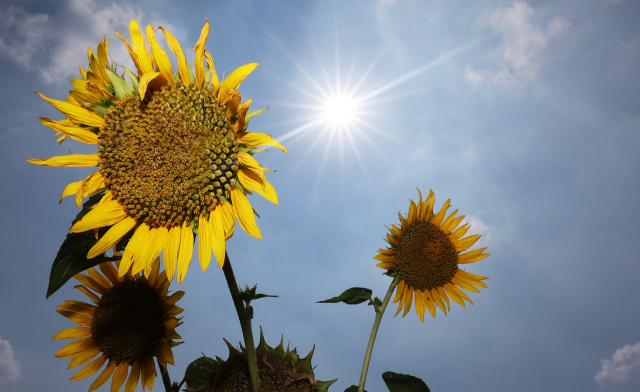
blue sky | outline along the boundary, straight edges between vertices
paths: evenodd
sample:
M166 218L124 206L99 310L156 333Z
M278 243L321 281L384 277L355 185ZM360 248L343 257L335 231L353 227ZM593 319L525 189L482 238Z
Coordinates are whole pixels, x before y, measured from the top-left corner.
M129 2L68 0L64 1L3 1L0 19L0 67L3 77L0 111L1 216L0 243L0 390L86 391L94 377L76 382L67 381L75 372L53 354L63 345L50 337L73 324L55 312L58 303L83 296L69 284L47 300L45 294L51 264L77 209L69 199L57 204L64 186L90 173L85 169L40 167L26 163L26 159L92 151L70 140L58 146L50 129L41 126L38 115L60 120L62 116L32 92L59 99L66 97L80 65L87 68L86 52L106 34L114 60L127 66L129 59L115 29L126 35L131 17L142 25L167 26L186 49L195 45L206 16L212 24L207 44L220 74L252 61L261 64L240 87L243 99L254 98L253 108L270 108L252 121L249 131L270 133L290 150L288 155L274 148L258 157L262 164L278 171L267 175L279 195L279 207L251 195L264 239L259 241L238 230L227 246L239 283L258 284L260 291L281 296L255 302L254 327L262 326L269 344L277 344L281 335L303 354L315 346L316 377L323 380L339 378L330 391L342 391L357 382L374 314L372 307L315 304L353 286L366 286L382 297L390 282L373 260L387 229L417 196L416 188L434 190L438 207L447 199L466 216L491 256L466 270L490 278L482 293L470 293L474 304L463 308L454 304L449 315L420 321L414 312L394 319L391 309L381 323L367 382L368 391L386 391L380 375L387 370L419 376L435 391L637 391L640 387L639 237L640 113L640 50L639 3L628 0L492 1L459 2L390 0L335 2L173 2L157 0ZM223 337L234 343L243 338L222 272L214 267L203 273L195 260L179 290L184 290L185 323L177 329L187 342L174 350L176 366L169 369L173 379L181 379L187 364L200 355L227 357ZM330 136L331 123L310 121L321 113L317 99L340 88L360 98L356 122Z

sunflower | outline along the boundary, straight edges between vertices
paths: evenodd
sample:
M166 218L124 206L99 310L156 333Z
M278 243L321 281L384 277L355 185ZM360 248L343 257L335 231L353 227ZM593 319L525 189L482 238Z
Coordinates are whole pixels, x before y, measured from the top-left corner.
M456 217L458 209L445 218L445 214L450 204L450 200L446 201L438 214L433 211L435 195L432 190L424 203L419 189L420 200L417 206L412 199L406 219L400 214L401 227L393 225L385 239L392 247L385 249L379 249L379 254L373 258L381 262L377 266L390 271L395 276L400 277L393 303L399 302L396 316L404 306L403 318L408 312L415 301L415 310L423 323L425 307L435 319L436 305L446 314L450 308L449 297L460 305L465 306L464 300L473 303L469 297L459 288L480 293L477 287L488 287L481 281L488 278L460 270L458 265L476 262L490 255L483 252L484 248L462 253L473 245L482 235L473 235L463 238L470 226L466 224L457 228L465 215Z
M87 167L96 166L97 170L83 180L66 185L61 198L74 194L78 208L86 196L102 191L104 195L96 206L69 230L74 233L111 227L88 252L87 258L93 258L105 252L131 233L118 274L122 277L131 267L133 275L143 270L148 277L151 262L162 252L167 277L171 281L177 266L179 284L185 276L193 253L195 234L200 236L198 252L201 266L206 271L213 253L220 267L224 264L226 240L233 235L236 218L244 230L253 237L262 238L252 207L246 195L256 192L277 205L277 194L265 177L265 171L272 171L259 164L252 155L267 150L257 147L269 145L288 152L268 134L246 132L249 119L263 111L248 111L251 100L243 102L237 88L258 64L253 62L237 69L220 83L211 56L205 49L209 26L207 21L195 46L195 76L188 64L182 48L170 32L160 26L169 46L178 59L179 68L175 75L168 57L157 41L152 26L146 28L146 41L136 21L132 20L130 27L132 45L116 31L124 43L137 69L137 75L122 66L132 83L116 72L118 66L108 61L108 42L105 38L98 44L97 55L89 48L89 71L80 68L82 79L71 79L74 87L64 102L40 96L67 116L65 120L56 121L41 117L40 122L56 131L59 143L68 138L87 144L98 144L95 154L74 154L43 159L28 159L32 163L45 166Z
M151 390L153 386L156 374L154 356L162 367L166 368L167 363L174 364L173 354L171 348L180 343L175 343L172 339L182 339L174 330L180 324L176 316L184 310L174 304L185 294L181 290L168 296L169 282L165 271L159 274L160 259L155 259L148 278L137 274L128 273L120 277L116 268L110 263L103 263L98 266L102 274L93 268L88 269L88 275L79 274L74 277L83 284L75 287L91 298L93 305L80 301L68 301L58 306L58 312L81 326L66 329L57 333L52 339L66 339L81 338L64 347L54 355L59 358L72 358L69 368L75 367L85 363L100 355L70 379L79 380L93 375L107 362L106 367L90 386L89 391L99 388L112 376L112 392L118 391L129 377L125 387L125 392L132 392L140 381Z

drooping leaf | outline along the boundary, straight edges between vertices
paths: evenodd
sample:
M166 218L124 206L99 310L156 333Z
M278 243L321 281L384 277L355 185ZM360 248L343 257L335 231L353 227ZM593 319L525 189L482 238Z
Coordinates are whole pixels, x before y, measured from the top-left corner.
M354 287L344 291L343 293L336 297L321 301L316 302L319 303L334 303L343 302L347 304L352 305L359 304L368 301L372 302L372 290L366 288L358 287Z
M414 376L387 371L381 375L390 392L430 392L430 390L423 380Z
M197 359L187 366L183 382L184 381L188 387L195 390L200 388L205 385L218 370L219 364L214 360L205 356L204 355Z

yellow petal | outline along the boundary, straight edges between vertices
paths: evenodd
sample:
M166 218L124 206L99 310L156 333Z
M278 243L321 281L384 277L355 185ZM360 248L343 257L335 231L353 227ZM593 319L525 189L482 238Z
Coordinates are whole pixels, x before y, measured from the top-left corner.
M238 142L245 145L249 147L256 147L268 145L273 146L282 150L283 152L288 153L288 151L270 135L261 133L249 132L241 132L237 134L237 138Z
M489 278L487 277L477 275L461 270L457 270L459 271L455 274L462 274L460 275L464 276L465 280L469 281L470 280L479 281L484 280Z
M156 230L156 234L146 256L148 263L157 258L162 250L167 246L167 242L169 237L169 230L165 227L161 227Z
M191 228L187 222L184 222L181 228L180 233L180 248L178 258L178 267L177 280L180 285L185 276L192 258L194 240L193 236L193 232Z
M405 304L407 299L407 295L412 296L413 292L413 289L409 287L409 286L405 284L404 291L402 298L399 302L397 311L394 317L398 315L402 309L402 308Z
M175 272L176 266L176 260L178 256L178 252L180 247L180 235L181 231L179 226L174 226L169 230L169 234L167 242L167 245L164 250L163 257L164 266L167 273L167 279L171 281Z
M150 264L151 260L149 257L149 251L157 233L157 229L151 227L144 237L141 238L141 244L139 249L133 256L133 265L131 270L132 274L136 274L141 271L144 271L145 278L146 276L147 278L150 271Z
M142 76L148 73L154 73L154 70L151 58L146 48L144 37L141 32L137 23L133 18L130 24L130 32L132 41L133 49L135 52L139 62L140 69L142 72ZM141 93L141 100L143 96Z
M148 40L155 64L157 65L158 71L161 73L164 83L174 84L174 76L172 66L170 61L166 53L158 43L154 32L152 27L149 24L146 29L147 40Z
M63 192L60 199L60 203L62 202L63 198L76 193L78 188L80 187L84 180L68 184L63 191Z
M462 254L458 255L458 264L464 264L473 263L483 259L489 256L491 254L486 254L482 253L486 248L487 247L478 249Z
M172 34L163 27L159 25L158 29L161 29L170 48L175 55L178 59L180 79L183 81L184 85L188 86L190 83L190 78L188 65L184 56L183 51L179 43Z
M374 259L383 262L396 262L396 257L394 256L389 256L381 254L379 254L375 256Z
M76 222L69 231L69 233L78 233L83 232L97 228L113 225L125 218L127 214L117 200L113 200L100 204L84 216L80 221Z
M138 77L140 77L143 73L140 66L138 57L137 55L126 39L120 35L120 33L116 30L115 32L118 37L122 40L126 47L130 56L133 61L137 71Z
M73 276L76 279L86 286L99 293L103 296L105 294L107 289L100 284L100 283L96 281L92 278L86 275L80 273Z
M225 99L223 97L232 91L237 89L248 74L249 75L258 65L258 63L251 63L240 67L235 70L223 81L218 94L219 99L221 100Z
M468 291L476 292L480 292L481 291L463 279L460 278L456 276L455 276L451 278L451 282L457 286L462 288Z
M104 123L104 119L94 112L79 106L74 105L61 101L51 99L37 92L38 95L64 114L73 121L95 127L101 127Z
M132 364L131 369L130 375L125 387L125 392L134 392L135 389L140 378L140 365L138 361L137 361Z
M102 263L98 265L99 268L104 276L108 278L111 283L115 285L119 283L123 280L118 276L118 270L114 267L112 263L108 262L104 263Z
M265 179L261 179L259 175L249 170L241 169L238 172L238 178L242 186L246 189L248 189L256 192L268 200L278 206L278 201L276 192L272 185Z
M425 299L425 304L429 312L432 316L434 319L436 316L436 308L433 300L429 294L428 293L424 293Z
M452 292L455 293L460 300L461 301L464 299L473 304L473 303L466 293L461 290L455 285L449 282L448 287L446 284L445 287L447 291L451 295ZM453 295L452 298L454 298Z
M444 204L440 211L435 215L431 222L433 224L437 226L441 225L444 219L446 212L450 205L450 199L448 199Z
M55 355L55 357L60 358L66 358L71 357L91 347L95 346L95 342L92 337L88 337L83 339L75 341L67 345L58 351Z
M424 209L423 214L423 218L424 220L429 221L433 212L433 206L435 201L435 197L434 193L431 189L429 193L429 194L423 206Z
M468 224L464 224L464 225L460 227L448 235L451 241L453 242L461 238L467 232L470 227L470 225Z
M235 214L233 206L230 203L224 202L221 204L222 208L223 224L225 235L225 239L229 240L228 239L232 237L234 232L235 226Z
M435 289L431 289L430 294L433 299L438 306L443 312L446 317L447 313L447 310L444 304L444 302L437 289L433 288Z
M142 384L147 386L151 391L155 380L155 375L156 371L155 368L155 364L152 356L146 356L142 358L141 370Z
M148 233L149 229L149 225L142 223L135 231L132 237L127 245L123 256L120 262L119 271L119 276L121 277L125 275L130 269L137 255L140 251L142 246L144 245L143 241L146 237Z
M82 314L89 316L93 316L95 312L95 306L87 304L83 302L79 301L65 301L65 303L59 305L58 308L59 309Z
M253 210L246 196L240 191L236 189L231 189L231 195L232 203L235 213L242 228L251 236L257 238L262 239L261 233L256 224Z
M480 239L481 235L475 234L477 235L472 235L459 240L454 242L453 243L458 253L462 252L466 250L475 244L476 241Z
M158 258L157 257L151 265L151 270L148 277L149 284L153 287L156 287L156 284L158 280L159 274L159 269L160 263Z
M204 46L205 46L209 30L209 23L207 18L206 22L201 31L200 37L195 46L195 58L196 86L200 88L203 86L204 80Z
M426 308L424 295L422 291L420 290L415 290L414 294L415 296L415 309L422 323L423 321L424 323L424 313Z
M396 291L396 295L394 298L393 303L395 303L399 301L403 295L404 294L405 284L404 280L401 280L398 285Z
M68 369L81 365L89 361L93 358L98 354L101 353L99 347L92 347L82 352L77 354L71 359ZM103 365L101 364L96 371Z
M404 317L407 315L411 308L412 303L415 290L409 290L407 299L406 299L405 303L405 307L404 312L402 317Z
M42 124L48 127L69 137L74 140L84 143L89 144L97 144L98 137L96 133L89 131L88 129L56 121L51 120L45 117L39 117Z
M212 247L212 231L211 222L207 220L204 213L199 217L198 232L200 237L198 251L200 263L203 271L206 271L209 265L211 257ZM215 218L214 216L210 216L210 220Z
M174 365L174 359L172 351L169 345L165 339L160 338L155 352L155 356L160 360L164 362L169 364Z
M150 83L159 76L161 75L160 72L149 72L151 73L146 73L141 76L139 80L139 84L138 88L141 101L142 99L143 101L149 84Z
M93 279L106 289L110 289L112 286L111 282L107 279L94 268L92 267L87 270L89 277L93 278ZM69 301L64 301L67 302Z
M226 240L224 230L224 219L222 206L218 204L215 206L213 211L211 211L209 221L210 221L211 229L212 250L220 268L222 268L225 260L226 246Z
M69 339L73 338L74 339L86 337L91 335L91 328L81 327L72 327L63 330L54 335L52 338L57 340L64 339Z
M256 172L259 176L263 182L265 178L264 172L257 161L250 155L245 152L240 152L236 155L240 164L252 171Z
M100 387L110 378L114 371L116 367L116 362L114 361L110 361L106 368L103 371L90 386L89 391L90 392Z
M83 200L85 196L90 195L94 193L99 189L106 187L105 180L100 171L96 171L87 177L78 188L76 192L75 200L78 208L80 208Z
M121 387L124 383L127 377L128 373L128 368L129 364L125 362L118 364L117 368L113 374L111 389L111 392L118 392Z
M56 312L66 317L77 324L82 326L86 326L91 327L92 325L92 318L84 314L80 313L63 310L57 309Z
M204 55L211 71L211 78L210 83L212 87L213 92L217 97L217 95L219 88L219 81L215 68L213 60L209 52L205 49L204 51Z
M97 166L98 162L98 156L95 154L73 154L69 155L53 157L46 159L27 159L28 162L38 165L54 167L84 167Z
M104 253L110 249L122 239L128 232L134 228L137 222L134 218L127 216L124 219L117 223L108 230L90 250L87 256L88 260Z
M106 356L102 355L95 360L91 363L82 369L69 380L74 381L79 380L90 376L94 374L103 366L106 361Z
M92 292L86 287L82 285L76 285L78 286L74 286L74 288L78 289L93 300L96 303L98 303L100 299L101 298Z
M442 287L437 287L437 290L443 300L446 302L448 312L450 309L450 304L448 295L446 293Z
M414 201L412 200L410 200L410 204L409 211L407 217L407 221L409 225L412 225L414 222L416 218L416 205Z

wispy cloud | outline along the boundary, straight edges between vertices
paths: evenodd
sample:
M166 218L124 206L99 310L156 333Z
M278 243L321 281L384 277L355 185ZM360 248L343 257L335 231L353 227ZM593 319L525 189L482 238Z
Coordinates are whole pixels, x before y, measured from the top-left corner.
M30 13L18 7L11 7L0 16L0 54L25 70L37 72L47 83L61 82L73 76L78 77L78 66L82 65L86 70L86 51L88 47L95 48L103 35L114 37L114 31L118 30L128 38L129 22L135 18L139 22L146 16L140 8L125 3L113 2L99 2L95 0L68 0L63 8L54 14ZM113 40L109 50L114 59L125 60L124 66L133 66L128 63L129 57L124 47ZM156 26L161 24L170 29L173 27L155 19L152 24Z
M469 82L476 86L488 81L497 85L527 84L535 80L543 64L543 53L549 41L565 32L571 24L563 17L555 17L548 21L545 26L535 25L534 20L535 10L525 2L514 2L512 6L507 8L499 7L483 15L480 19L481 23L491 27L502 39L500 66L495 69L473 69L470 64L464 73Z
M613 355L611 360L605 358L601 362L601 370L596 374L595 378L601 391L622 392L640 391L640 341L632 345L626 345L622 348L616 350Z
M13 349L9 342L0 338L0 381L15 381L21 378L20 370L21 364L14 358L14 354Z

